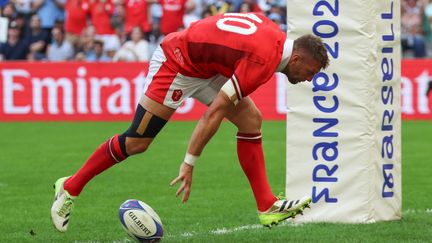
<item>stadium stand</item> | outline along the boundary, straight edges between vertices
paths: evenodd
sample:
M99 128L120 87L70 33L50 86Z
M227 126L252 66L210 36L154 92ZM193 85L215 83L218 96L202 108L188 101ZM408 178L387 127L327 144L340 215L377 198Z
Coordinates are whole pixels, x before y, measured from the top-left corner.
M150 58L154 50L166 34L185 28L195 21L208 16L229 12L262 12L280 26L281 30L286 31L286 2L282 0L138 0L2 0L0 5L1 9L1 18L7 19L9 37L6 42L0 44L0 60L7 60L50 61L47 51L57 44L52 32L53 27L59 27L65 34L64 41L67 45L72 44L73 57L66 60L93 61L97 60L110 61L144 61ZM401 37L402 53L404 58L428 58L432 56L432 0L401 0ZM134 53L140 48L129 48L125 51L125 46L138 42L147 48L139 53ZM141 40L132 41L131 34L135 26L141 30ZM100 46L104 47L102 53L98 54L101 58L95 58L95 52L99 52Z
M1 18L7 19L9 37L4 43L0 43L0 60L56 61L145 61L149 59L153 52L165 35L171 32L187 28L191 23L204 17L227 12L260 12L265 14L276 23L280 25L281 30L286 31L286 2L281 0L1 0ZM53 57L53 49L67 51L67 55L58 55ZM21 52L12 55L12 50L17 49ZM141 50L138 46L145 47L146 50ZM72 51L72 57L68 54ZM133 37L133 33L137 34Z

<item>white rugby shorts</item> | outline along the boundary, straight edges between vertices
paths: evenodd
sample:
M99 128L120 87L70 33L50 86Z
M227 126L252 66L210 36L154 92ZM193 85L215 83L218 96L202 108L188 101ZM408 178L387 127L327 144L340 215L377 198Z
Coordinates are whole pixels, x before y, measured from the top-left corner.
M167 59L160 45L155 51L151 59L145 86L143 91L146 96L159 103L171 108L176 109L181 105L184 100L190 97L194 98L206 105L209 105L215 98L218 93L229 78L219 75L206 79L191 77L186 76L174 71L165 64L164 64Z

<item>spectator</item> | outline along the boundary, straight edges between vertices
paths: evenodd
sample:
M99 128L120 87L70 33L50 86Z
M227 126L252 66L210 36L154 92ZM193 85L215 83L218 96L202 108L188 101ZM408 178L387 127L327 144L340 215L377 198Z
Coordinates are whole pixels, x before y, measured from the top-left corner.
M25 60L28 52L28 46L26 40L22 38L20 38L20 29L17 25L16 22L13 21L9 23L8 32L7 42L5 43L1 43L0 46L0 60Z
M88 0L67 0L65 7L65 11L66 15L64 28L66 33L66 39L73 44L73 45L77 50L79 47L79 38L82 32L87 26L87 17L89 12L90 6Z
M160 44L162 41L164 37L164 35L162 35L160 31L160 27L159 23L153 23L151 32L149 36L149 54L148 58L150 59L152 55L156 49Z
M201 18L195 14L195 10L197 5L195 2L195 1L188 0L186 4L186 11L184 16L183 17L184 27L187 28L194 22L198 21Z
M90 7L91 19L93 26L94 24L95 30L97 35L111 35L115 33L115 32L111 24L111 17L114 13L115 8L113 2L110 0L94 0Z
M414 57L418 58L422 58L426 56L426 47L425 38L423 34L423 26L424 6L422 1L418 0L403 0L401 8L401 21L402 19L401 41L402 49L404 52L408 50L414 50Z
M64 21L64 9L65 1L67 0L34 0L32 3L32 8L33 12L36 12L39 16L41 21L41 25L43 29L47 29L46 30L49 34L57 21Z
M150 32L150 22L149 7L147 3L147 0L125 0L126 13L125 30L126 34L129 35L132 31L132 30L135 26L139 26L143 32L147 33Z
M39 26L43 29L48 30L56 26L66 31L65 39L73 45L74 55L77 60L89 60L94 61L110 59L133 60L145 60L149 59L166 34L186 28L195 21L215 14L235 11L240 13L263 12L280 27L282 31L286 31L286 0L280 0L3 0L2 14L16 25L24 29L18 32L27 40L29 52L27 60L43 60L47 53L46 45L51 42L51 31L42 31ZM431 23L432 19L432 0L402 0L402 47L404 51L412 49L416 57L424 57L427 51L425 42L432 39ZM128 45L132 45L132 40L126 44L134 26L139 26L141 30L140 37L148 40L147 47L143 48L146 58L138 57L136 50L125 49ZM31 19L27 25L23 14L28 12L30 2L32 7L40 15L38 20ZM1 35L1 41L5 42L7 31ZM100 46L105 49L101 52L97 51ZM95 43L97 38L103 42ZM64 13L66 14L64 24L63 19ZM202 16L196 16L197 11ZM424 20L420 19L423 14ZM49 36L46 40L44 36ZM53 45L58 42L54 41Z
M127 38L127 36L125 32L126 12L125 7L123 4L116 4L114 13L111 18L111 24L114 29L116 34L119 38L121 43L125 42Z
M206 0L189 0L188 2L191 2L192 5L192 2L194 6L193 11L193 15L197 16L200 20L201 19L202 14L205 9L207 5L206 4ZM188 9L188 5L187 7L186 5L186 9ZM190 4L188 3L187 3L187 5Z
M272 6L276 6L280 8L280 9L284 9L285 14L286 12L286 7L287 1L285 0L267 0L269 5Z
M4 5L2 9L2 16L8 19L9 21L9 23L15 19L17 13L15 8L13 4L14 3L9 2Z
M120 48L119 47L108 44L108 45L104 43L104 50L107 56L108 56L112 61L117 52Z
M271 0L257 0L257 3L260 8L263 12L267 13L269 12L272 5L273 5L273 1Z
M428 0L425 9L425 14L424 29L426 40L427 38L427 43L430 44L432 43L432 0Z
M131 36L131 40L126 42L116 54L113 59L115 61L149 61L149 43L143 38L143 34L140 27L137 26L132 29Z
M257 1L255 0L245 0L242 2L249 4L251 8L251 12L263 13L262 9L261 9L257 3Z
M20 30L20 38L25 38L25 36L28 31L28 27L29 27L27 23L24 15L20 13L17 13L15 16L14 21L16 24L16 25Z
M241 6L244 2L244 0L230 0L232 7L231 5L232 11L233 12L240 12L240 8Z
M211 10L207 7L202 13L201 18L202 19L212 16L212 14Z
M163 13L162 7L157 0L149 0L150 7L151 23L160 23L161 18Z
M80 37L78 46L79 46L78 50L76 51L82 52L86 55L88 55L87 51L88 52L92 51L94 42L95 40L95 29L93 25L88 25L82 32Z
M51 61L64 61L73 59L74 55L74 50L72 44L65 39L65 33L63 29L58 27L54 27L51 32L53 41L51 45L48 46L47 55L47 59Z
M31 18L30 23L30 27L26 35L26 38L29 44L29 51L30 51L29 55L26 59L33 60L41 60L45 59L45 57L46 47L49 42L49 33L46 32L46 30L42 29L40 19L38 15L34 14Z
M286 31L287 30L287 26L283 23L283 20L281 15L277 13L270 13L268 16L268 18L278 25L279 27L282 31Z
M74 62L75 61L83 62L86 61L86 55L82 52L78 52L75 56Z
M92 22L95 28L96 38L102 40L104 44L105 49L110 49L114 48L116 49L120 48L120 40L115 31L111 23L111 18L114 13L115 7L112 0L97 0L90 6L91 18Z
M233 6L230 0L215 0L209 7L209 8L212 13L212 15L223 14L223 13L232 12L233 10Z
M99 40L95 40L94 43L93 48L93 52L89 52L89 55L86 56L86 61L93 62L106 62L111 61L111 58L110 58L105 54L104 49L104 45L103 41Z
M244 2L240 5L239 10L238 12L241 13L245 13L252 12L252 5L249 3Z
M0 12L2 8L7 4L8 4L9 0L0 0Z
M28 23L30 18L32 14L32 7L31 9L32 0L13 0L10 2L13 2L16 10L17 12L18 13L24 16L25 22Z
M175 32L180 28L184 26L183 19L183 17L185 13L186 1L188 0L160 0L159 3L161 4L162 10L162 15L160 23L160 27L162 34L166 35L172 32Z

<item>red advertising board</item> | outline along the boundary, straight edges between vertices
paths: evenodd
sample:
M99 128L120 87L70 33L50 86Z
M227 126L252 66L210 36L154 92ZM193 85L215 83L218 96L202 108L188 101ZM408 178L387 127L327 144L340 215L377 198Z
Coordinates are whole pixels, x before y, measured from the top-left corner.
M49 121L53 120L70 121L98 121L126 121L131 118L144 88L148 64L136 63L43 63L5 62L0 65L0 121ZM278 112L276 103L276 83L285 84L283 80L278 82L273 79L264 86L254 96L255 101L262 111L266 119L284 119L284 107L282 104L282 111ZM190 98L178 110L172 119L179 120L191 120L198 119L205 110L205 106ZM283 98L281 102L285 102L283 93L278 96ZM279 78L284 79L284 75Z
M402 61L401 95L401 103L402 119L432 119L432 60L426 59L424 60L406 60Z
M50 121L54 120L69 121L127 121L132 117L136 105L144 87L148 64L136 63L43 63L5 62L0 64L0 121ZM402 65L402 77L401 82L402 118L407 119L432 119L432 60L403 60ZM285 98L286 79L284 75L274 75L276 76L252 95L253 99L262 112L264 119L285 120ZM199 118L206 108L193 99L189 99L179 108L173 118L175 120L194 120Z

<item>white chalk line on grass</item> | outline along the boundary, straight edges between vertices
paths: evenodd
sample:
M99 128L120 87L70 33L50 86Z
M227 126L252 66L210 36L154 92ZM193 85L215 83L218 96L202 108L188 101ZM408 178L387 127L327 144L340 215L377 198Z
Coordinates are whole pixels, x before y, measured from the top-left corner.
M222 228L210 231L211 234L218 234L216 235L224 234L228 234L240 231L249 230L261 229L265 227L260 224L255 224L253 225L246 225L233 228ZM295 227L300 227L304 225L300 223L289 222L285 221L276 226L272 226L275 227L282 227L286 226Z
M211 230L210 233L212 234L216 234L218 235L223 234L227 234L239 231L254 229L261 228L264 226L257 224L253 224L255 225L246 225L233 228L224 228L226 227L215 229L217 230Z
M229 234L241 231L254 230L264 228L262 225L258 224L254 224L250 225L245 225L232 228L225 228L227 227L219 228L215 229L205 233L203 232L197 232L193 231L189 232L184 232L179 235L167 235L167 238L172 238L183 237L188 238L186 237L191 237L199 235L207 234L220 235ZM426 209L408 209L403 211L402 214L431 214L432 216L432 208L428 208ZM291 221L285 221L274 227L301 227L305 224L303 223L299 223Z
M252 225L245 225L232 228L225 228L227 227L219 228L215 229L205 233L201 233L193 231L189 232L184 232L179 235L167 235L167 238L176 238L180 236L181 237L191 237L199 235L207 234L220 235L229 234L241 231L253 230L260 229L265 229L265 227L260 224L254 224ZM272 226L275 227L302 227L304 223L300 223L290 222L285 221L276 226Z
M432 214L432 208L429 208L425 209L408 209L403 211L402 214Z
M226 227L214 229L207 232L198 232L194 231L184 232L178 235L167 234L163 237L170 238L177 238L182 237L187 238L196 236L201 235L222 235L229 234L237 232L250 230L265 229L265 227L260 224L254 224L250 225L245 225L232 228L226 228ZM432 214L432 207L427 209L408 209L401 212L404 214ZM303 227L305 223L296 222L290 221L285 221L277 225L272 227ZM115 243L120 243L124 241L118 241Z

